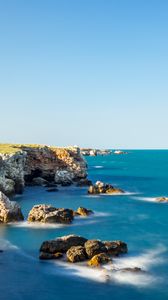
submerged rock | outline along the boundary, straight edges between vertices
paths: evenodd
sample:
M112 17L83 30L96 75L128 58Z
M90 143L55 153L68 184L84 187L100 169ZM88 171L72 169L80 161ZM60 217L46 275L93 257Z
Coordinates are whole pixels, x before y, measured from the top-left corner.
M128 252L127 244L125 242L119 241L107 241L103 242L107 250L107 253L110 255L117 256L121 254L124 254Z
M69 236L65 236L55 239L56 240L44 241L42 244L40 250L41 252L52 253L61 252L65 253L73 246L84 246L84 245L87 240L86 238L80 236L74 235L67 235Z
M72 246L67 252L66 254L67 258L68 261L73 263L78 262L85 261L87 258L86 252L84 247L82 246Z
M86 216L90 216L88 215L93 214L93 211L85 208L84 207L80 207L77 209L78 210L74 212L74 215Z
M57 192L59 190L55 187L50 187L52 188L49 188L45 191L50 192Z
M104 183L100 181L98 181L94 184L96 185L91 185L88 190L88 193L91 194L117 194L115 193L119 194L123 194L124 192L123 190L112 186L112 185Z
M43 260L58 259L63 257L63 253L59 252L53 253L40 252L39 259Z
M42 205L35 205L31 210L29 213L28 217L28 221L30 222L34 222L53 223L59 223L68 224L72 222L73 218L73 211L69 209L61 208L57 208L53 207L50 205L46 205L40 204Z
M92 181L86 178L85 179L81 179L77 182L77 186L79 187L83 187L92 185Z
M35 177L34 179L33 177L32 183L33 185L42 186L46 186L48 183L49 182L45 179L41 177Z
M162 203L167 202L168 202L168 197L159 197L155 199L157 200L155 201L160 202L164 202Z
M133 268L129 267L126 267L128 268L123 268L118 270L118 271L123 272L131 272L135 273L144 272L141 268L137 267L131 267Z
M86 252L89 258L92 258L94 255L102 253L106 253L107 251L106 247L105 246L101 241L97 240L89 240L85 243L84 247L85 245Z
M21 210L20 206L14 201L10 201L7 196L5 196L1 191L0 194L0 222L5 223L13 222L18 221L22 221L24 218L22 213Z
M110 262L112 262L112 260L107 254L103 253L98 253L100 254L95 255L88 261L88 265L94 267L98 267L104 264L106 264Z

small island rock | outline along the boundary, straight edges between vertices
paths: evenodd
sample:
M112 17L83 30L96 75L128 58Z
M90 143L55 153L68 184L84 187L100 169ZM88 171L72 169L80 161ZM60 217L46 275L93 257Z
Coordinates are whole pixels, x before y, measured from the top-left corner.
M98 181L94 184L96 185L91 185L88 190L88 193L91 194L123 194L124 192L123 190L112 186L112 185L104 183L100 181Z

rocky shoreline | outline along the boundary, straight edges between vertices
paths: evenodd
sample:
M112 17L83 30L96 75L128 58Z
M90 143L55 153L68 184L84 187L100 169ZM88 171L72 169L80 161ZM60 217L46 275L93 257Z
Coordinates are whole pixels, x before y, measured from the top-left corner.
M38 145L9 145L7 152L1 150L4 146L0 144L0 191L8 195L18 193L22 193L26 185L41 185L45 184L47 186L55 184L65 185L69 185L75 182L78 182L82 179L86 179L87 175L87 166L86 162L82 156L79 148L75 147L71 147L63 148L44 146Z

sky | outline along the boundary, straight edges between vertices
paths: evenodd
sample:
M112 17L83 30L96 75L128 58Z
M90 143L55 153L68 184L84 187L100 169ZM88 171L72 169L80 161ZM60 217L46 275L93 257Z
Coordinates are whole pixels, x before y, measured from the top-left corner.
M85 147L134 149L149 148L168 148L168 140L167 136L168 126L168 0L44 0L0 0L0 142L19 143L36 143L61 146L74 145Z

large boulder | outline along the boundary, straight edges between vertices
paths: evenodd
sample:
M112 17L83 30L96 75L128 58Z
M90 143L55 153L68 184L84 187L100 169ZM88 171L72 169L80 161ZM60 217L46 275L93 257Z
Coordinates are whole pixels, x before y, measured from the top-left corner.
M14 201L10 201L6 195L1 192L0 193L0 222L5 223L13 222L18 221L22 221L24 218L22 213L21 210L20 206Z
M111 259L107 254L103 253L101 253L96 255L95 255L88 261L88 265L94 267L98 267L104 264L106 264L113 261Z
M110 255L117 256L121 254L124 254L128 252L127 244L125 242L121 241L107 241L103 242L107 250L107 253Z
M71 248L73 246L84 246L84 245L87 240L83 237L75 235L67 235L69 236L64 236L56 239L54 240L44 241L41 246L40 250L41 252L54 253L59 252L66 253L70 247Z
M78 262L85 261L87 258L86 252L84 247L82 246L72 246L67 252L66 254L67 258L68 261L73 263Z
M47 205L39 204L41 205L36 205L33 207L29 213L28 217L28 221L30 222L34 222L53 223L59 223L68 224L72 222L73 218L73 211L69 209L61 208L57 208L50 206L52 205Z
M91 194L120 194L124 193L124 191L118 188L112 186L112 185L104 183L100 181L98 181L94 184L96 185L91 185L88 190L88 193Z
M84 247L85 245L86 252L89 258L91 258L97 254L104 253L108 252L107 251L107 250L105 246L101 241L97 240L89 240L85 243Z

